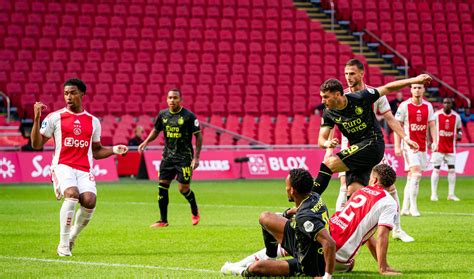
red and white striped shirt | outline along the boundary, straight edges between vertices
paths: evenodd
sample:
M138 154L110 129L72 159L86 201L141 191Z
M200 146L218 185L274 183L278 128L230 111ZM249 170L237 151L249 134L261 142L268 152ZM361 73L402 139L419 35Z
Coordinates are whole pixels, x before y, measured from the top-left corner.
M443 110L439 110L434 114L436 125L438 133L437 132L438 146L438 152L447 154L448 153L455 153L455 147L457 130L460 129L462 124L460 116L452 110L450 114L445 114Z
M342 210L337 212L332 215L329 222L331 235L336 243L336 260L343 263L347 262L354 257L361 245L374 234L377 226L385 226L391 229L393 228L397 211L397 205L394 199L380 186L377 185L373 186L368 186L358 190L351 197Z
M428 125L430 121L435 121L434 116L432 104L424 100L418 105L413 103L411 98L403 102L402 102L398 108L395 118L399 121L403 123L405 134L409 136L410 139L418 143L419 147L419 151L424 152L427 150L427 137Z
M95 117L85 111L80 113L74 113L65 108L51 113L42 121L40 132L42 135L49 138L54 137L55 145L55 150L53 158L52 165L63 164L82 171L89 172L92 167L93 158L92 149L92 143L100 142L101 128L100 121Z

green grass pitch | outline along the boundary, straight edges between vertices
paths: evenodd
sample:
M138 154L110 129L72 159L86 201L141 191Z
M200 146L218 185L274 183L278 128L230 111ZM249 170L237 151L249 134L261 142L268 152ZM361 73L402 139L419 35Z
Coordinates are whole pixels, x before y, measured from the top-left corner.
M59 238L59 209L62 203L55 200L51 185L0 185L0 278L42 278L57 277L80 278L150 278L215 278L224 277L218 272L225 261L236 261L264 247L257 216L265 210L281 211L290 206L286 197L283 180L261 181L244 180L220 182L193 182L192 187L195 191L202 218L198 226L192 227L190 210L187 202L179 193L174 182L170 188L169 228L152 229L148 226L158 219L156 182L136 181L128 179L115 183L99 183L97 209L94 217L89 225L78 238L72 257L60 258L55 254ZM458 178L456 192L462 202L446 202L447 182L445 177L440 180L439 194L440 202L429 202L430 189L428 176L422 180L419 198L419 208L422 214L420 218L402 217L402 227L417 240L413 244L390 240L388 261L393 267L403 272L404 277L443 278L474 278L474 187L472 178ZM378 277L377 268L366 247L362 247L353 272L346 274L335 274L339 278L355 278ZM323 197L332 213L339 186L334 178ZM401 179L396 184L402 194L405 181Z

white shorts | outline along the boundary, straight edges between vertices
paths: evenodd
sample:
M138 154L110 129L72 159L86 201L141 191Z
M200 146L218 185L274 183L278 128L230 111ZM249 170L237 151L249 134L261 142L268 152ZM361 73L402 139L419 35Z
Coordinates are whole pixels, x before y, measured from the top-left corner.
M420 166L422 172L424 170L428 167L428 161L427 154L426 150L425 152L417 151L419 152L414 152L410 149L411 150L404 150L403 152L405 171L409 171L411 167L418 166Z
M70 187L77 187L79 191L79 195L85 192L91 192L96 194L96 187L95 178L93 174L89 172L86 172L72 168L70 166L59 164L51 167L51 175L55 193L57 199L61 199L64 194L65 190Z
M433 152L432 154L431 161L434 167L435 166L441 166L444 161L447 165L455 165L456 158L455 153L447 153Z

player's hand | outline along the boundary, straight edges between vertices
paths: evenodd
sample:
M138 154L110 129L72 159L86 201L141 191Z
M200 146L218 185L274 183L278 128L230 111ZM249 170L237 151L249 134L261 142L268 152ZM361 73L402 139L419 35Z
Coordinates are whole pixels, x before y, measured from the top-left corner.
M125 156L128 151L128 147L124 145L114 145L112 149L114 154Z
M147 144L148 143L145 142L141 143L138 147L138 152L140 152L140 153L144 151L147 145Z
M384 268L380 268L379 271L379 273L382 275L402 275L402 273L401 272L394 269L389 266L388 266Z
M405 144L407 144L410 148L411 149L415 152L418 152L419 148L419 145L414 141L408 138L404 140Z
M438 149L438 144L435 142L434 141L431 145L432 152L436 152Z
M198 158L194 158L191 163L191 167L193 171L194 170L197 168L198 168L199 164L199 160Z
M35 102L34 107L34 117L39 119L41 117L41 113L43 110L47 109L47 106L41 102Z
M415 83L418 84L424 84L426 88L426 86L431 82L432 78L427 74L420 74L422 75L418 75L415 79L416 79Z
M328 140L325 142L324 142L323 146L326 148L332 148L336 147L339 143L339 140L336 138L332 138L334 139Z

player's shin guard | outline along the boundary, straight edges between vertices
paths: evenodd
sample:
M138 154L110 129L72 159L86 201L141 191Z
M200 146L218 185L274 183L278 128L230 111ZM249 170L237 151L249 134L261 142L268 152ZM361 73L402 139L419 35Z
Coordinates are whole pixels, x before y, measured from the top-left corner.
M314 181L313 187L313 191L321 195L324 192L328 185L330 181L331 177L333 173L329 167L328 167L323 163L321 163L320 169L318 175Z
M194 192L190 189L189 190L189 191L185 193L182 193L182 194L188 201L191 207L192 214L195 216L199 215L198 214L198 209L196 201Z
M89 222L92 218L95 208L91 209L87 209L87 208L81 206L77 211L74 225L72 228L70 236L70 242L74 242L77 237L82 230L87 226Z
M439 179L440 171L438 168L433 168L432 174L431 177L431 197L437 197L437 191Z
M160 183L159 186L158 200L158 204L160 212L160 220L166 222L167 222L167 212L169 201L169 195L168 190L170 185L162 183Z
M342 184L340 188L339 194L336 203L336 212L342 210L347 200L347 186Z
M262 230L264 242L266 249L266 258L263 259L274 259L277 257L278 243L272 234L270 233L262 226Z
M65 198L61 208L60 211L60 245L69 246L70 234L71 229L74 216L75 208L78 202L78 200L73 198Z
M398 209L395 219L394 224L394 230L396 231L401 229L400 218L400 201L398 195L397 189L395 189L389 192L393 199L396 201Z
M455 189L456 173L454 168L452 168L448 170L448 183L449 187L448 190L448 195L451 196L455 196Z

